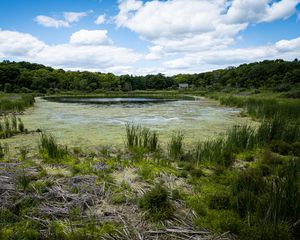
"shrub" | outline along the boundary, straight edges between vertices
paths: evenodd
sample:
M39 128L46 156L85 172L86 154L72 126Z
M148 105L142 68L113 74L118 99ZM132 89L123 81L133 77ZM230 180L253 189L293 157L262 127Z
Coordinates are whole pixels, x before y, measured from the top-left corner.
M144 210L148 211L147 214L150 219L155 221L164 220L171 218L173 214L174 209L171 203L169 197L170 199L169 193L165 186L161 183L156 185L154 185L156 186L142 196L139 201L139 207Z
M208 202L209 208L214 209L229 209L230 207L230 197L228 193L224 192L218 192L213 194L208 197Z
M292 145L292 151L295 156L300 156L300 142L294 142Z
M288 155L292 150L292 146L289 144L281 140L276 140L271 143L270 147L272 151L278 153L282 155Z
M202 169L196 168L198 169L192 169L190 172L191 176L197 178L199 178L205 175Z
M283 164L283 162L282 157L281 157L277 155L272 153L271 151L267 150L265 151L264 152L262 158L262 164L265 164L269 166L274 166Z
M22 118L18 118L18 123L19 121L18 126L18 128L20 132L24 132L25 130L24 124L23 123L21 119Z

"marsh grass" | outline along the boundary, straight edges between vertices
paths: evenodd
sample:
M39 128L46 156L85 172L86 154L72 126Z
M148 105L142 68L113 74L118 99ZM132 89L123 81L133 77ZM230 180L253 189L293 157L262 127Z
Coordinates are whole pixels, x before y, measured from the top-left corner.
M9 149L8 145L6 144L4 144L0 142L0 159L3 159L6 154L8 153Z
M39 150L40 154L45 155L51 159L57 159L57 160L62 158L68 154L68 151L66 146L59 146L57 142L53 135L43 132L40 134L39 145Z
M293 120L287 120L282 117L276 116L274 118L263 120L259 127L255 128L247 124L233 127L226 132L224 136L198 143L194 151L194 158L197 163L205 161L213 162L219 165L222 165L226 167L230 166L234 160L234 154L253 149L257 147L265 147L276 141L284 141L288 143L294 143L299 141L300 137L300 126L299 121ZM297 155L297 150L291 151L296 153Z
M172 159L176 160L180 160L184 153L183 142L184 139L184 135L182 131L177 131L172 134L170 141L168 145L168 149L169 157Z
M279 102L276 98L256 98L248 97L228 96L222 97L217 97L221 104L234 107L244 108L249 115L256 118L269 118L267 119L273 118L276 114L287 119L300 119L300 101L283 101Z
M156 132L152 131L149 129L140 125L130 124L132 123L127 123L126 126L126 144L128 148L132 150L136 149L141 149L147 152L154 152L158 150L159 146L158 140L158 136Z
M3 114L5 114L13 111L14 112L20 112L26 110L24 109L33 105L35 101L34 99L34 95L30 94L23 94L21 95L6 95L0 96L0 115Z
M7 138L8 138L14 135L25 131L25 128L23 123L21 119L19 117L18 120L14 114L6 116L0 120L0 138L4 139Z

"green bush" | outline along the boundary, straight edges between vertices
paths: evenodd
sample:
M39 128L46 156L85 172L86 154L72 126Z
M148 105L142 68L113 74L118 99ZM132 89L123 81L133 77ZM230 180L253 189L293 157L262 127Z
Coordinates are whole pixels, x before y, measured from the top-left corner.
M224 192L216 192L218 193L211 194L208 198L208 204L209 208L214 209L229 209L230 207L230 197L228 193Z
M300 157L300 142L294 142L292 145L292 151L294 155Z
M278 153L282 155L288 155L291 151L292 153L292 146L288 143L285 142L281 140L276 140L271 143L270 147L272 151Z
M152 220L156 221L165 220L170 218L174 215L173 214L174 209L170 201L170 196L169 192L166 188L162 183L156 185L154 185L156 186L149 191L144 194L139 200L139 207L142 209L147 211L147 216Z

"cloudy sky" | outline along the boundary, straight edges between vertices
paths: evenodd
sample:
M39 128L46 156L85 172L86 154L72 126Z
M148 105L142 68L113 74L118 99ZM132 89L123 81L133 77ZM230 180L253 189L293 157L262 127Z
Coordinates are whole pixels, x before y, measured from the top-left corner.
M169 75L180 73L189 73L198 72L238 65L242 63L279 58L289 60L300 57L300 0L144 0L20 0L0 0L0 60L29 61L69 70L85 70L140 75L152 73L163 73Z

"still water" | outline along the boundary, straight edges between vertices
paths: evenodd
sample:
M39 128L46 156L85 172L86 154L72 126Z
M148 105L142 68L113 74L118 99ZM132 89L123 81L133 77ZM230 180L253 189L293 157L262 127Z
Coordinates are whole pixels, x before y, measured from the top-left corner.
M172 133L177 130L182 130L185 135L185 143L189 144L215 136L222 133L231 126L250 120L239 117L239 110L235 108L229 108L221 106L216 102L211 100L206 99L169 101L164 102L158 101L146 101L142 104L130 101L128 102L123 101L119 103L96 104L95 99L89 103L86 99L78 102L52 102L38 97L34 106L26 111L21 117L25 126L29 130L42 129L53 134L59 142L70 146L91 147L96 147L100 145L107 145L120 146L124 144L126 123L133 123L140 124L158 132L161 143L165 145ZM36 146L38 141L38 132L33 134L21 135L5 140L9 145L20 146Z

